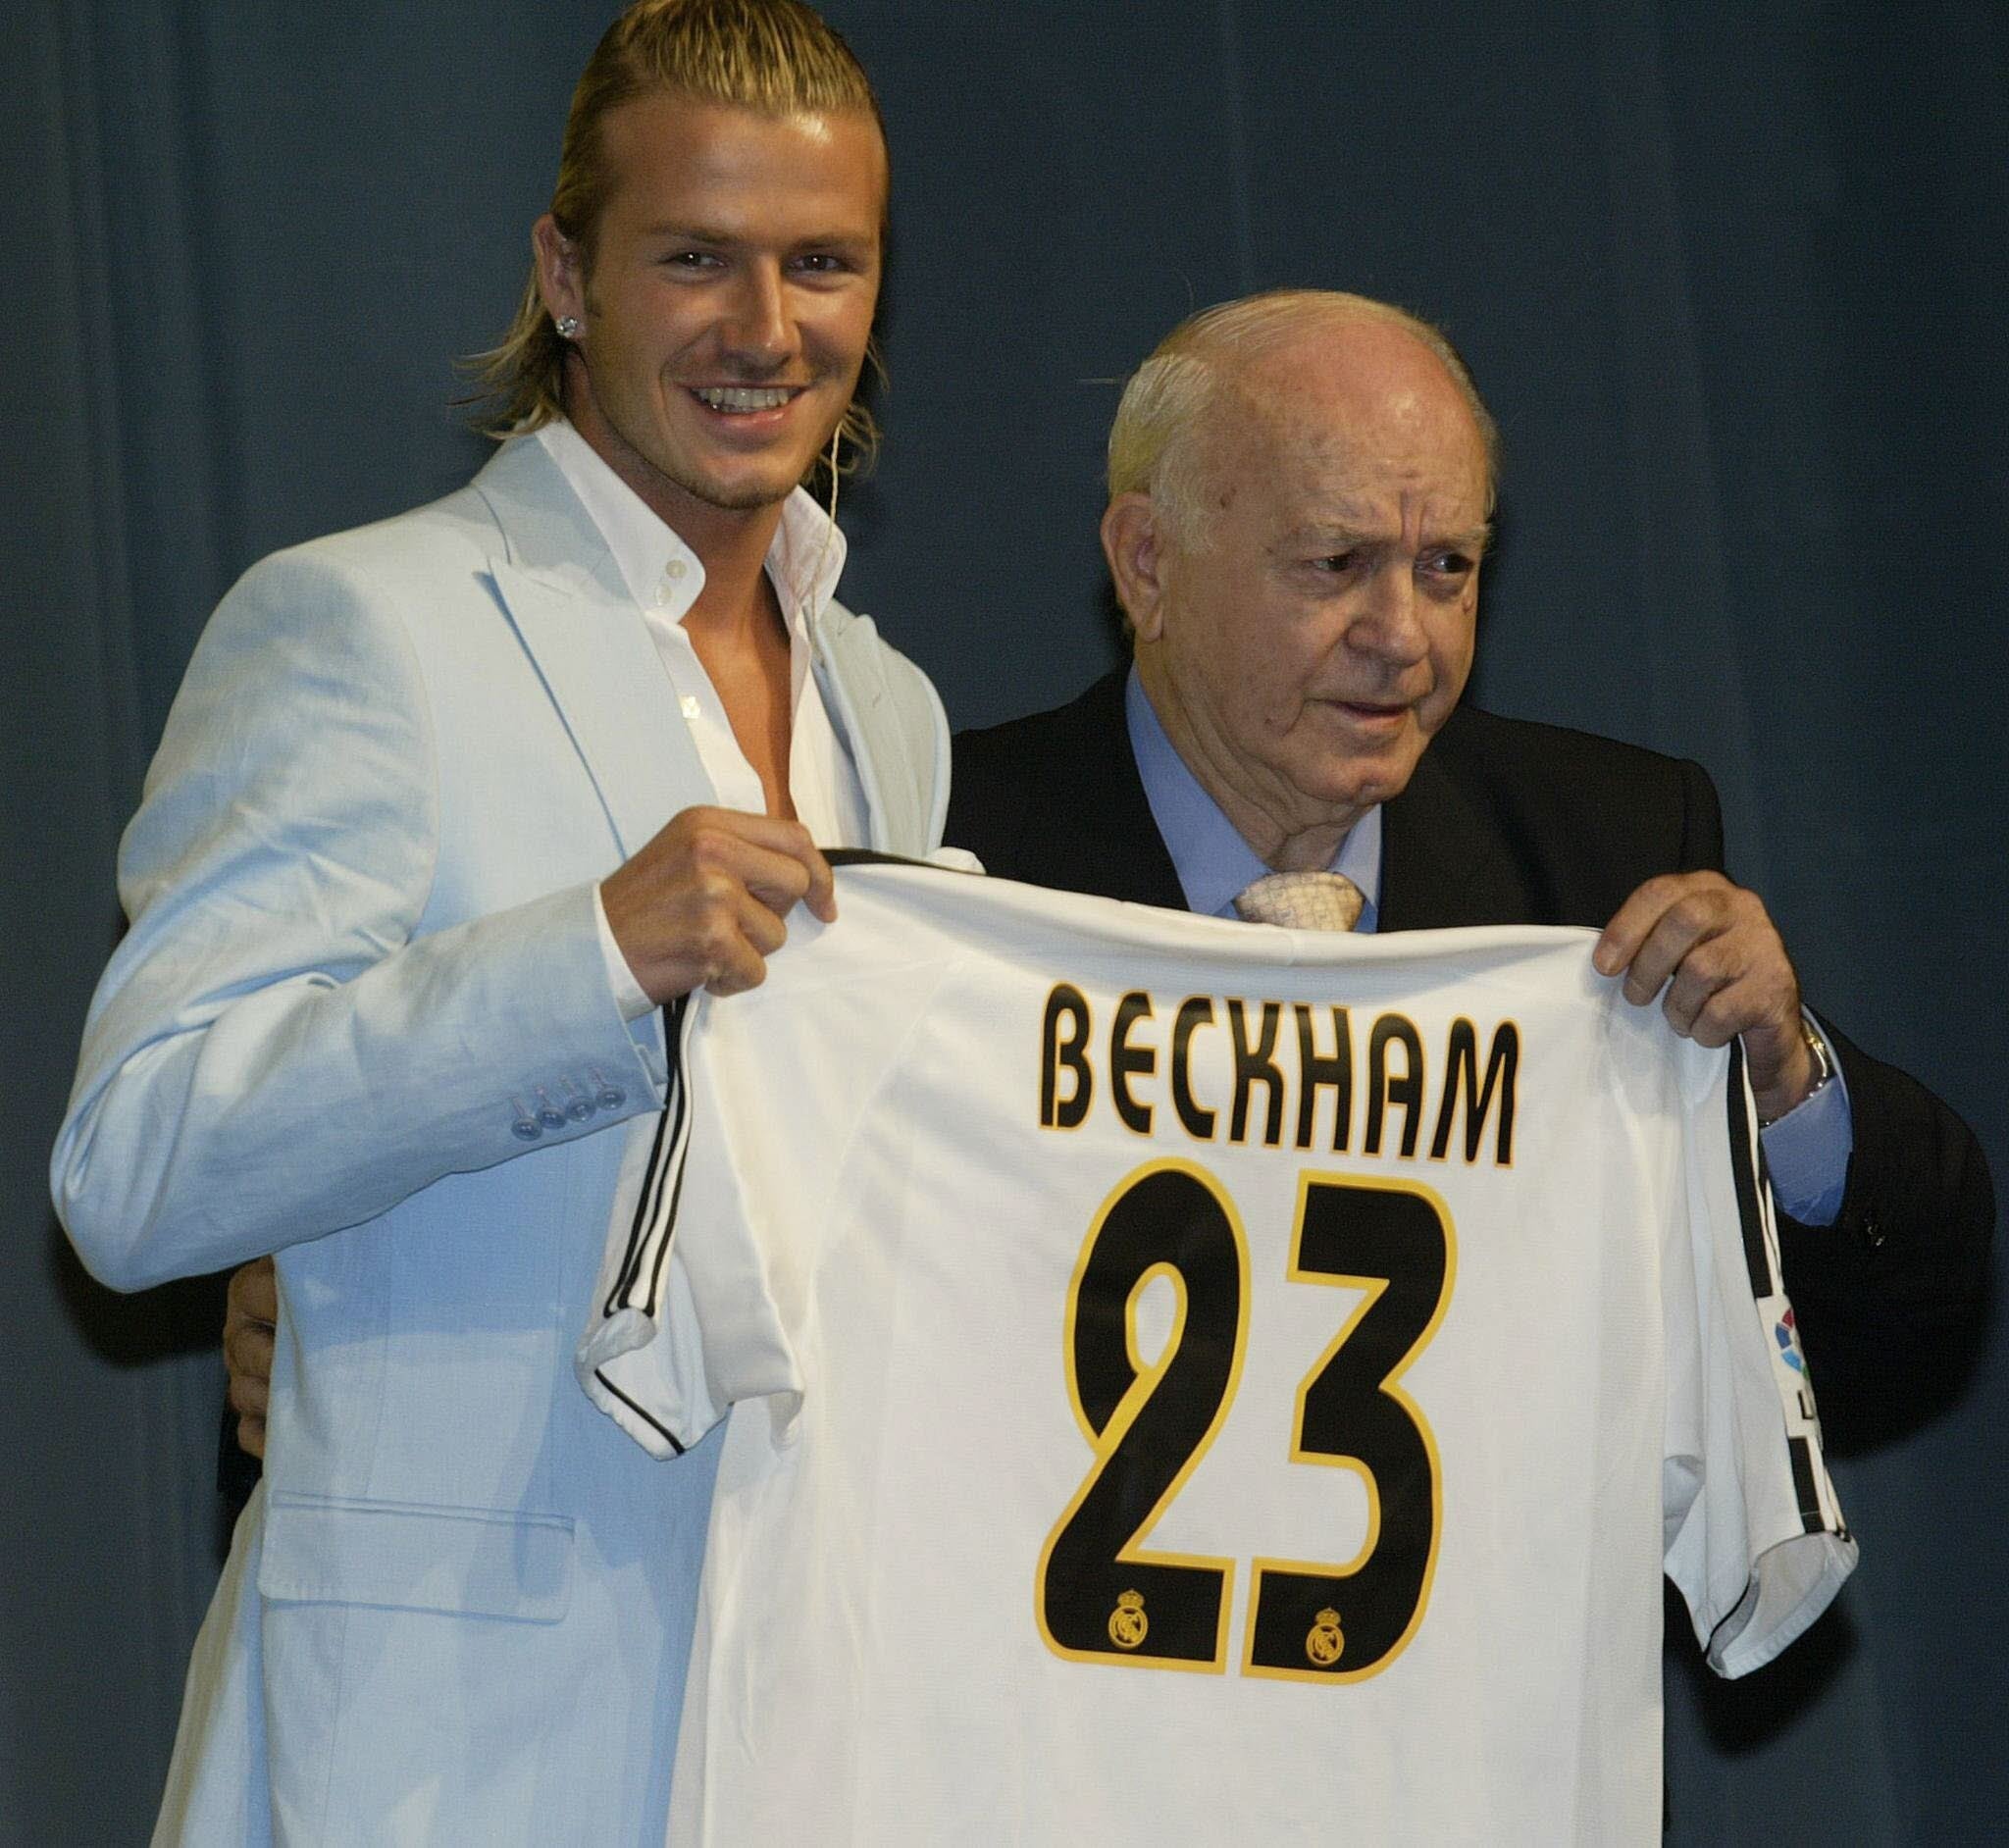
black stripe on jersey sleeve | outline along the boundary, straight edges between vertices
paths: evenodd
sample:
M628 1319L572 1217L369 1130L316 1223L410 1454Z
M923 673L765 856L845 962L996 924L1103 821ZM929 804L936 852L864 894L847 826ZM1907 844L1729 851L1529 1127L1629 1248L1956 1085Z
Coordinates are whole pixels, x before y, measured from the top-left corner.
M668 1071L666 1107L659 1113L622 1265L602 1313L610 1315L623 1307L651 1307L629 1302L654 1228L660 1223L659 1211L665 1178L681 1144L687 1108L683 1038L689 1006L689 997L681 997L663 1006L663 1031Z
M1751 1104L1742 1046L1732 1040L1729 1051L1729 1072L1726 1086L1730 1162L1749 1284L1754 1301L1762 1302L1780 1293L1780 1287L1775 1272L1767 1236L1760 1187L1760 1154L1756 1139L1754 1107Z
M1778 1260L1762 1139L1741 1044L1731 1042L1727 1090L1728 1139L1732 1176L1749 1285L1759 1314L1768 1351L1777 1335L1772 1319L1787 1308ZM1825 1508L1822 1489L1828 1478L1815 1432L1792 1429L1789 1423L1785 1437L1796 1505L1804 1530L1811 1534L1828 1532L1846 1540L1849 1531L1837 1509ZM1803 1380L1797 1389L1810 1414L1812 1386ZM1784 1412L1790 1393L1775 1370Z
M646 1424L661 1435L677 1457L685 1454L685 1448L662 1422L621 1389L609 1376L605 1368L595 1368L595 1376L602 1386Z
M670 1132L673 1109L681 1106L681 1098L675 1098L671 1106L659 1112L648 1157L621 1267L601 1312L609 1316L619 1308L632 1285L642 1244L645 1241L654 1192L654 1181L663 1157L664 1147Z
M824 855L831 867L870 864L920 866L927 862L874 849L835 847L824 849Z
M906 867L953 877L981 878L986 875L964 867L945 865L933 861L918 859L868 848L823 848L825 859L834 868L860 865L887 865Z
M661 1304L661 1286L676 1232L676 1221L687 1164L690 1126L695 1104L687 1098L678 1135L670 1152L667 1167L669 1198L657 1224L661 1227L648 1276L644 1305L651 1315L655 1314Z
M1827 1531L1830 1523L1822 1506L1816 1478L1816 1463L1811 1442L1805 1435L1793 1435L1788 1440L1790 1462L1797 1502L1805 1531L1812 1533ZM1846 1530L1837 1526L1837 1533L1846 1538Z

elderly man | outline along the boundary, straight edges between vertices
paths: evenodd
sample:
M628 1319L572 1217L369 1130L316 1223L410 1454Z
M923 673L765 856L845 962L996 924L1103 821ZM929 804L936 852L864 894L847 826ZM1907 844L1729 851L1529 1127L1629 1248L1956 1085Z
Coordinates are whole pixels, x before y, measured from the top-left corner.
M1596 964L1706 1046L1742 1036L1779 1206L1785 1271L1822 1383L1853 1386L1968 1309L1980 1284L1994 1216L1987 1169L1972 1132L1921 1086L1804 1014L1793 965L1760 899L1724 877L1720 805L1700 767L1577 733L1503 719L1458 704L1472 661L1478 584L1493 500L1493 427L1459 357L1434 330L1392 308L1352 295L1282 290L1204 311L1171 334L1127 385L1111 435L1104 546L1134 643L1134 663L1060 709L958 738L948 839L976 852L994 875L1228 916L1246 888L1278 871L1340 876L1359 897L1361 929L1390 930L1522 922L1602 927Z
M947 723L926 680L832 599L845 542L799 486L849 421L877 302L888 170L875 100L850 50L798 0L642 0L610 27L577 87L551 211L535 227L535 277L496 370L514 436L471 486L434 506L264 560L225 599L195 654L121 858L131 930L99 987L53 1175L58 1206L93 1272L128 1290L278 1250L283 1313L269 1482L238 1532L195 1657L157 1842L660 1843L713 1459L659 1469L585 1402L566 1362L588 1303L628 1126L654 1118L667 1081L657 1003L702 985L723 993L756 982L798 900L831 914L830 870L811 839L925 854L938 841L946 793Z

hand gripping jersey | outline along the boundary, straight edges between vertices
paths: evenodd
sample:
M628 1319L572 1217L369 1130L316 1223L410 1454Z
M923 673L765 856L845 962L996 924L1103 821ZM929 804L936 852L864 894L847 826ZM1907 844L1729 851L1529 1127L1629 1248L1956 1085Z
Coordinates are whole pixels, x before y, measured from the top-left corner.
M1734 1054L1693 1047L1592 972L1589 931L1521 928L1341 939L1176 914L906 865L847 866L835 927L799 918L758 991L682 1010L680 1085L651 1148L638 1140L579 1370L589 1392L646 1448L667 1457L728 1415L674 1781L675 1844L1657 1843L1660 1829L1662 1567L1681 1588L1713 1667L1735 1675L1769 1661L1820 1613L1853 1566L1778 1271L1751 1102Z

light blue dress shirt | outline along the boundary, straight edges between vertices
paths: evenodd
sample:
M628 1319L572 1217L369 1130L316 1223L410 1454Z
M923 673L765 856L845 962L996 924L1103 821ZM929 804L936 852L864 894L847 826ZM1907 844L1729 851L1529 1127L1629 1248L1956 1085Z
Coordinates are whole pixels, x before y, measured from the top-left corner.
M1272 869L1260 858L1192 773L1167 737L1133 668L1126 684L1126 718L1129 737L1149 806L1170 855L1190 910L1232 919L1236 895ZM1834 1079L1796 1108L1762 1131L1762 1142L1777 1206L1805 1224L1830 1225L1840 1208L1852 1146L1852 1117L1840 1065L1830 1055ZM1365 896L1357 932L1376 931L1381 854L1381 808L1368 809L1344 840L1328 869L1349 878Z

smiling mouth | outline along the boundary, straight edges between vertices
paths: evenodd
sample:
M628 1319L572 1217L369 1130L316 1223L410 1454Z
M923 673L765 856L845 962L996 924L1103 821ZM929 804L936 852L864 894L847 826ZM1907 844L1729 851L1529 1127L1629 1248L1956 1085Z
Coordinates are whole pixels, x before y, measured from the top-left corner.
M803 388L792 386L763 386L719 385L691 387L693 395L709 409L726 414L741 415L777 410L787 405Z

